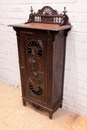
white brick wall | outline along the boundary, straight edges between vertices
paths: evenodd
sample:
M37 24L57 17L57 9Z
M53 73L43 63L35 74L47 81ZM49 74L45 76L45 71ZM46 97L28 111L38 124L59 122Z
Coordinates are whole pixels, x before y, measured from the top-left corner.
M30 11L30 6L32 5L35 12L39 9L46 5L48 5L56 9L60 12L62 11L64 6L66 6L68 12L67 13L70 19L70 21L73 27L72 28L67 38L66 53L65 75L64 86L64 96L63 107L82 115L86 116L87 118L87 0L39 0L0 0L0 81L16 86L20 86L20 79L18 59L17 44L16 37L15 33L12 28L6 26L9 24L27 22Z

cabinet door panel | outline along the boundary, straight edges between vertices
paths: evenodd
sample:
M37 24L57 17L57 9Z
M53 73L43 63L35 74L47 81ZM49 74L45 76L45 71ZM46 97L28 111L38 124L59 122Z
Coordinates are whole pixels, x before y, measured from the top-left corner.
M24 44L20 46L24 47L22 48L24 51L24 56L22 60L22 63L24 60L24 72L25 72L22 76L23 81L22 81L25 86L24 87L25 94L24 96L30 99L33 98L33 100L35 100L39 101L39 100L46 103L47 101L47 91L46 93L47 85L46 80L47 76L46 76L47 74L46 69L47 71L46 62L47 49L46 51L47 46L46 42L46 37L42 36L41 35L41 39L38 35L29 35L25 33L21 33L20 38L21 36L21 44Z

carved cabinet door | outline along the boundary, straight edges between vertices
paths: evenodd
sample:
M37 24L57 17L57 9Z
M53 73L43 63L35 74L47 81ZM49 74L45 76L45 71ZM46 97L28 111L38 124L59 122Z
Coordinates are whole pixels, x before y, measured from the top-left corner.
M21 31L20 36L20 41L21 47L20 52L21 56L21 61L20 65L22 66L21 75L22 81L23 97L28 98L26 99L32 100L41 104L41 101L43 105L47 105L50 104L50 97L49 90L50 92L48 85L49 87L50 82L46 81L49 80L49 60L48 55L49 51L48 42L49 40L46 33L41 32L36 33L31 31L32 32L27 32ZM37 34L39 33L39 35Z

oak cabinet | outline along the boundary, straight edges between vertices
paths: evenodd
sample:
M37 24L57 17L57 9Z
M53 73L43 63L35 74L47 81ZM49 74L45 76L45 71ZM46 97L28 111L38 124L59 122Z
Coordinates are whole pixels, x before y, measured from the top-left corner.
M68 17L66 14L66 10L64 10L64 14L60 15L54 10L50 7L49 6L45 6L35 14L34 12L33 14L33 10L31 7L31 13L29 17L29 19L26 23L20 24L11 25L14 29L16 31L18 48L19 57L20 73L21 79L22 95L23 105L26 106L26 102L29 102L39 109L40 108L47 110L49 113L49 118L53 119L52 118L53 112L57 110L60 107L62 107L63 94L63 90L64 70L65 58L66 40L67 32L70 30L71 26L68 22ZM58 20L61 19L61 21Z

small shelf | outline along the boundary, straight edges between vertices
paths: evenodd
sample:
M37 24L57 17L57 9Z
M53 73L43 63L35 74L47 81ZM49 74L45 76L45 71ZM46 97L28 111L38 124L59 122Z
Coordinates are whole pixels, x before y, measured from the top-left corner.
M12 27L23 28L35 29L48 30L56 31L63 30L71 28L71 25L65 25L61 26L57 24L53 24L41 23L30 23L24 24L26 23L20 23L22 24L18 24L8 25Z

